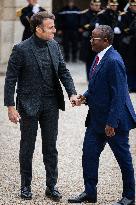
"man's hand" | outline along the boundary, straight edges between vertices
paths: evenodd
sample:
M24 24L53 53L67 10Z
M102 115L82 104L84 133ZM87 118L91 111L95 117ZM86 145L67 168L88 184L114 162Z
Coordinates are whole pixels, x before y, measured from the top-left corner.
M80 104L85 104L86 103L86 99L85 96L79 94L78 97L79 102L80 100Z
M85 103L86 99L84 96L80 95L73 95L70 97L70 101L72 105L72 107L77 106L81 106L81 104Z
M70 97L70 101L72 105L72 107L77 106L79 106L78 97L77 99L78 96L77 95L73 95Z
M17 111L14 106L9 106L8 109L8 116L10 121L16 124L17 124L17 121L18 123L21 118L18 112Z
M111 137L115 135L115 131L114 128L110 127L112 126L106 125L105 130L106 136Z

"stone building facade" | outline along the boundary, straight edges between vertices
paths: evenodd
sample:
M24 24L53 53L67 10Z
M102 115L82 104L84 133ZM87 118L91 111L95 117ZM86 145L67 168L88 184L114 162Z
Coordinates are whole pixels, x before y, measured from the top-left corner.
M0 0L0 72L3 72L5 68L3 65L7 63L9 56L11 52L12 48L15 43L20 42L22 37L23 27L20 22L18 17L16 15L16 11L21 8L25 6L26 6L26 0ZM39 4L47 10L51 11L52 9L52 0L39 0Z

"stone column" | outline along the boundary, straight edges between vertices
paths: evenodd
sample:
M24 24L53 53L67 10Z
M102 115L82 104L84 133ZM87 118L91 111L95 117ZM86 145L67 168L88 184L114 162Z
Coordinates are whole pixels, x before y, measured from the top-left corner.
M13 45L21 41L23 30L24 29L22 25L19 20L19 17L16 16L16 12L17 10L22 8L27 5L26 0L0 0L0 73L1 73L5 72L6 66L2 66L6 64L7 64L8 59L12 49ZM51 11L52 9L52 0L39 0L39 4L47 10Z
M14 21L15 17L14 12L14 0L10 0L6 1L7 0L2 0L2 3L0 5L0 14L1 12L0 19L0 64L5 64L7 61L7 56L9 56L11 49L11 48L13 44L14 36L13 38L14 28Z

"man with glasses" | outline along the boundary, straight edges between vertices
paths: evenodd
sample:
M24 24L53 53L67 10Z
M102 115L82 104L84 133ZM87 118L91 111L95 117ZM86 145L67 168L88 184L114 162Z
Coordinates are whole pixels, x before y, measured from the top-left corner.
M32 173L32 161L38 127L38 121L40 125L42 140L42 148L43 160L46 172L46 196L55 201L59 201L62 197L61 195L55 186L57 182L58 174L58 155L56 147L56 144L58 132L58 127L59 109L65 111L65 105L63 93L60 82L60 80L65 88L71 102L75 102L76 98L76 92L72 78L65 64L57 42L53 39L56 31L54 23L55 18L53 14L44 11L33 15L31 18L31 26L34 34L28 39L14 46L12 53L9 60L5 82L5 88L4 103L8 108L8 112L9 120L14 123L20 122L21 137L19 159L20 163L21 185L21 198L26 199L31 199L32 197L31 189ZM14 95L16 82L17 84L17 100L16 104L17 110L15 108Z
M86 100L86 103L89 107L88 115L86 121L86 125L87 127L83 147L83 159L82 157L83 174L85 189L83 193L76 197L68 200L69 203L80 203L84 202L97 203L97 192L98 174L99 160L101 153L104 149L106 143L108 143L118 163L121 170L123 182L123 188L122 199L112 205L135 205L135 187L134 170L133 168L131 154L129 150L129 144L128 139L130 130L136 127L136 115L133 108L128 91L127 80L125 71L125 67L122 59L119 54L112 46L114 35L113 31L110 26L105 25L101 25L94 29L92 32L91 42L92 48L97 54L90 70L89 81L88 89L83 96L79 96L80 104L84 103Z

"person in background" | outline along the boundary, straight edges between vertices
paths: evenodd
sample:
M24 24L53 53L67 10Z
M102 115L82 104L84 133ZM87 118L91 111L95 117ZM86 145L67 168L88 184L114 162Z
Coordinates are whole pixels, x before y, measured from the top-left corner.
M114 38L113 47L117 50L119 51L119 47L120 37L121 32L118 26L119 23L118 23L120 19L120 12L118 10L118 6L119 4L117 0L109 0L108 3L107 7L106 9L101 11L100 13L99 11L98 17L98 21L99 25L109 25L114 31L114 35L115 33Z
M89 9L86 10L82 12L81 16L81 20L80 27L81 27L80 31L82 34L81 46L80 51L80 60L82 60L86 65L86 73L87 79L89 82L89 73L91 65L96 54L92 49L90 43L90 35L92 31L97 25L97 17L99 10L100 12L101 1L99 0L91 0L90 2Z
M129 0L118 0L119 5L118 6L118 10L120 11L124 11L124 9L127 4ZM106 8L109 0L101 0L102 4L102 7L104 7L104 10Z
M129 95L127 83L127 79L125 70L125 66L123 60L120 55L112 46L114 35L114 33L111 27L107 25L100 25L92 31L91 44L93 49L97 54L90 70L90 75L88 89L83 95L78 97L81 103L85 103L88 105L89 109L86 121L87 128L85 134L83 146L83 154L82 161L84 184L84 191L78 196L74 198L71 198L67 201L70 203L80 203L84 202L95 203L97 202L97 191L98 177L99 159L101 154L105 147L106 143L108 143L119 165L122 174L123 186L122 199L117 202L113 203L113 205L135 205L135 182L134 171L131 154L129 148L130 148L129 141L129 130L136 128L136 115Z
M77 61L78 49L79 34L80 18L80 10L75 4L74 0L68 0L68 4L58 12L56 16L57 28L57 33L58 35L62 35L63 48L64 52L64 57L66 62L69 62L70 60L70 54L72 54L72 62L76 62Z
M129 1L130 0L118 0L119 5L118 8L119 11L123 12Z
M56 146L58 131L59 109L65 111L65 105L64 96L60 82L60 80L65 88L71 102L75 102L76 96L76 90L71 76L68 69L67 69L57 42L53 39L56 31L54 23L55 18L53 14L43 11L44 12L39 12L33 15L30 22L34 34L28 39L14 46L8 64L5 81L4 98L4 105L7 106L8 112L9 120L14 123L20 122L21 135L19 156L21 180L21 198L26 199L32 199L31 185L32 177L32 161L38 127L38 123L40 124L42 140L42 148L43 160L46 172L46 188L45 195L55 201L59 201L62 197L56 186L58 175L58 154ZM14 98L16 83L17 85L17 94L16 109Z
M45 11L45 9L39 6L38 1L39 0L27 0L28 4L29 5L23 8L19 11L17 12L17 16L21 17L20 18L20 20L23 26L25 27L22 38L22 41L28 39L30 36L31 38L32 32L30 26L30 19L32 15L40 11Z
M126 66L127 71L128 83L129 91L132 92L136 93L136 0L130 0L129 5L129 9L125 12L122 13L121 18L120 24L119 26L122 33L121 35L120 48L119 52L120 52L122 56Z

